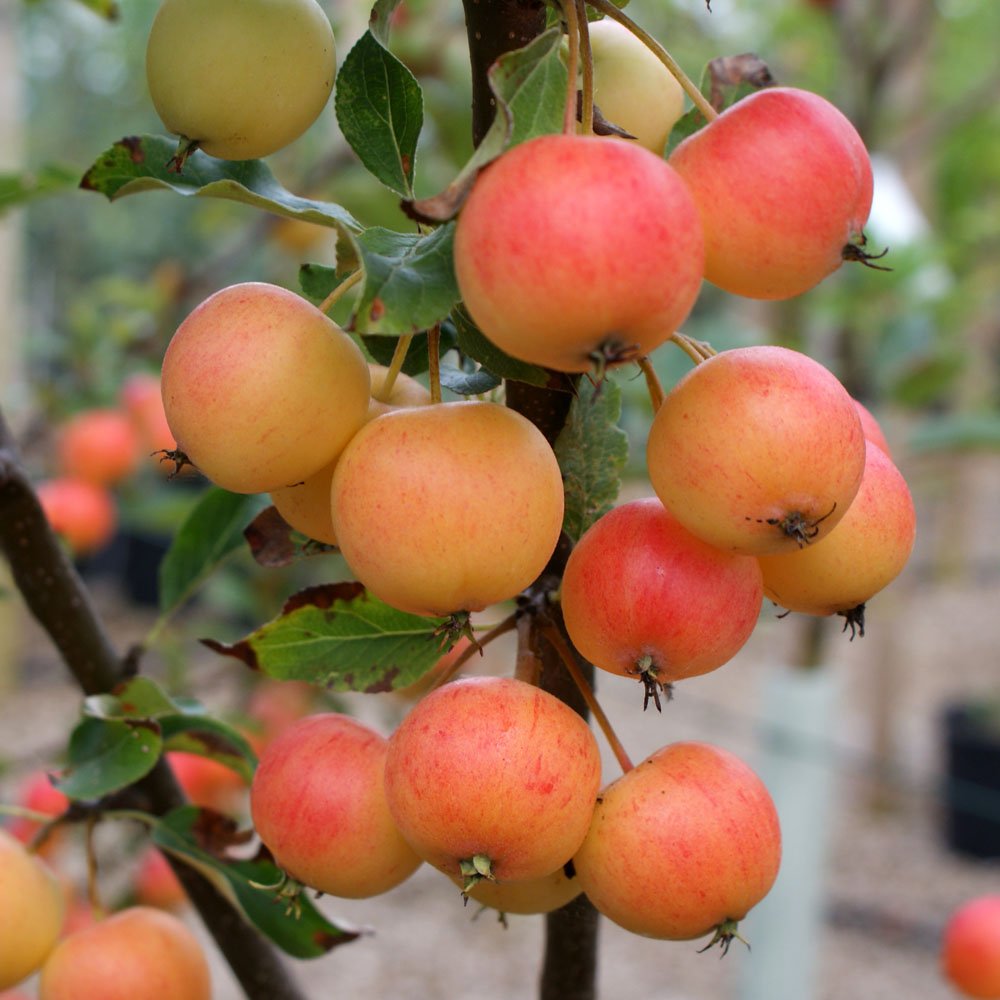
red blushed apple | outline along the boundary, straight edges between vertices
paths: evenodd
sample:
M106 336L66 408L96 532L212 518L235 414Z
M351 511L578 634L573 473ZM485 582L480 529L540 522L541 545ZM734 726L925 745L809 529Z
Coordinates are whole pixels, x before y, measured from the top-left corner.
M32 811L55 817L63 813L69 805L69 799L55 787L45 771L37 771L30 774L21 782L18 792L18 804ZM13 817L7 827L8 832L23 843L28 844L34 837L41 827L39 822L23 817ZM62 829L57 827L47 838L41 846L40 853L44 856L49 856L59 846Z
M58 445L58 466L63 475L107 486L116 484L133 472L138 465L140 450L139 436L127 414L116 409L90 409L75 414L60 430Z
M903 476L885 453L872 442L868 442L864 474L858 494L842 519L825 538L800 550L758 558L763 574L765 596L789 610L817 615L845 614L863 628L864 604L897 577L906 564L915 541L916 517L912 497Z
M450 876L474 875L465 869L473 862L479 874L505 882L545 878L569 860L587 832L600 779L600 755L593 736L583 719L551 694L511 677L463 677L424 696L390 738L385 770L386 795L392 815L404 836L424 859Z
M459 216L455 238L455 268L463 301L474 321L491 341L515 358L562 371L581 372L647 353L670 337L688 315L700 288L703 263L702 235L697 210L679 178L662 158L641 147L588 136L550 135L529 140L507 151L480 174Z
M953 912L947 922L943 936L941 956L942 971L950 983L964 996L985 1000L997 1000L1000 996L1000 895L986 895L969 900Z
M160 1000L211 1000L210 969L201 947L193 933L176 917L161 910L140 906L123 910L63 939L51 953L43 966L39 984L39 1000L134 1000L140 996Z
M118 510L113 496L106 487L89 481L67 477L57 477L38 484L37 491L38 498L53 531L63 539L75 556L84 556L99 550L112 539L118 522Z
M187 902L187 897L179 880L164 855L154 847L150 846L142 854L136 869L133 882L137 899L142 904L160 909L173 910L182 908Z
M755 92L728 108L715 120L680 143L668 159L687 186L700 212L705 235L705 278L725 290L757 299L783 299L802 293L820 282L863 244L862 230L871 209L873 186L871 165L865 146L853 125L837 108L818 95L792 88L769 88Z
M278 865L296 880L330 895L351 898L366 898L386 892L408 878L421 862L397 829L386 802L383 780L387 743L383 737L350 717L334 713L322 713L299 720L274 739L262 753L251 789L251 812L256 831Z
M653 488L666 507L691 532L721 549L753 555L790 551L823 538L846 513L859 488L865 464L865 441L854 401L832 373L806 355L780 347L760 346L724 351L690 370L667 394L652 423L647 442L647 467Z
M188 798L196 805L227 813L237 811L247 789L246 783L238 773L220 762L194 753L179 751L169 751L166 757L175 776Z
M561 603L567 631L580 654L603 670L643 680L649 695L656 697L656 686L711 671L729 660L745 644L757 621L762 601L761 575L756 559L719 550L691 534L654 497L622 504L596 521L575 546L566 565L561 591Z
M776 878L780 862L781 840L776 810L767 789L750 768L731 753L703 742L674 743L658 751L601 791L589 833L574 857L576 876L596 908L614 922L638 935L671 940L689 940L716 931L725 946L739 920L768 893Z
M891 457L891 450L882 428L877 419L867 407L855 398L854 402L860 418L865 439L877 445L887 456Z

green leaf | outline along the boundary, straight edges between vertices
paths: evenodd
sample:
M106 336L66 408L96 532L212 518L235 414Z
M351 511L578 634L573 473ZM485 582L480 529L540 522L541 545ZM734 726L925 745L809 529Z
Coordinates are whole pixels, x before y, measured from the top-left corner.
M454 217L479 171L508 148L533 137L561 131L567 81L566 68L560 57L561 31L554 27L538 36L522 48L503 54L490 69L488 76L496 107L495 120L470 159L445 191L433 197L410 203L406 208L415 218L428 221L446 221Z
M983 449L1000 449L1000 413L957 413L935 417L925 421L915 429L908 443L911 450L917 452Z
M168 695L150 678L138 676L115 688L114 692L91 696L85 699L83 708L84 714L90 717L103 719L146 720L177 713L180 709L176 702Z
M208 639L201 642L220 654L233 657L271 677L283 680L304 680L333 691L381 692L405 686L416 680L446 652L439 632L446 619L421 617L399 611L371 596L360 584L351 582L310 587L293 596L286 604L280 616L231 646Z
M182 524L162 562L159 570L160 608L162 615L167 615L185 602L223 559L244 545L243 530L259 510L266 505L266 498L232 493L213 487L204 494Z
M177 148L177 140L162 136L144 135L124 138L102 154L89 169L80 183L81 188L102 193L110 200L147 191L170 190L185 196L207 197L240 202L281 215L333 228L349 241L362 228L346 209L336 204L298 197L285 189L274 177L267 165L260 160L226 161L213 158L199 150L189 155L180 172L175 172L169 164Z
M423 98L419 84L409 69L384 47L371 31L367 31L350 51L338 74L335 101L337 119L344 136L366 168L385 186L403 197L412 197L416 148L423 121Z
M74 729L70 738L68 754L68 767L55 785L70 798L85 800L97 799L131 785L146 775L154 766L163 747L158 725L152 722L84 718Z
M170 813L154 826L152 840L159 848L195 868L257 928L287 954L302 959L321 957L337 946L352 941L360 935L357 931L337 926L321 914L304 893L298 897L297 912L291 913L285 903L274 898L274 893L258 887L276 885L281 881L282 873L271 861L263 857L246 860L236 860L226 856L224 848L241 840L232 826L196 807L187 806Z
M545 387L550 385L552 377L546 369L513 358L498 348L482 334L462 305L453 310L452 316L458 335L458 347L462 353L478 362L488 371L501 378L513 379L537 386Z
M361 333L400 335L425 330L444 320L460 297L453 262L454 224L448 224L426 235L396 232L380 227L369 228L359 236L357 242L365 275L351 328Z
M402 367L403 373L413 376L421 375L428 370L428 338L425 332L413 337ZM390 366L399 338L379 335L363 335L362 341L374 361L384 366ZM457 340L452 329L445 325L440 330L440 354L443 355L456 346Z
M378 41L387 47L392 15L402 0L376 0L369 17L369 29Z
M79 170L56 164L45 164L36 171L16 173L0 173L0 215L9 210L32 199L60 192L77 186L79 182Z
M612 507L620 490L620 479L627 460L628 450L627 436L618 425L621 414L621 389L607 378L595 384L586 379L581 379L565 425L555 444L555 451L564 477L566 505L563 530L574 540L578 540L589 526Z
M442 364L440 368L440 382L443 387L456 394L464 396L474 396L489 392L501 385L501 378L483 368L470 372L464 371L452 365Z
M159 719L165 750L192 753L217 761L235 771L248 783L252 780L257 762L256 754L244 736L227 723L206 715L194 716L187 714L168 715Z

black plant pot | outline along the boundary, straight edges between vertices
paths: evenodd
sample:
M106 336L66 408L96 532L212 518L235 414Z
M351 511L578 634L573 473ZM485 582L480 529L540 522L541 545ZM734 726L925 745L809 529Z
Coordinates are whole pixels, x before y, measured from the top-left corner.
M944 831L948 847L956 853L982 859L1000 859L1000 714L996 709L981 705L962 704L950 706L943 713L943 723L945 747Z
M171 536L162 534L141 532L133 530L127 534L127 542L122 579L123 590L130 601L136 605L154 607L158 606L159 592L158 576L160 564L171 544Z

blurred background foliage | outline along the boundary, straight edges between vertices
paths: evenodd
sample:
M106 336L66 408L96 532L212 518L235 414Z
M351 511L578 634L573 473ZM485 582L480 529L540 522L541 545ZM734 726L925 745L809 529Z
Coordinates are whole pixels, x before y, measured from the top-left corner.
M916 449L1000 445L1000 403L997 386L1000 184L1000 79L994 44L1000 33L1000 6L991 0L716 0L710 13L702 0L634 0L629 12L661 39L695 79L714 56L754 51L767 61L776 80L828 95L857 124L876 160L876 203L868 234L873 248L889 247L886 272L850 264L809 294L785 303L753 303L706 287L685 331L720 348L742 343L777 342L805 349L832 367L858 397L905 428L906 443ZM22 245L23 347L29 391L15 396L44 425L85 406L113 404L124 377L137 370L154 370L179 319L207 294L238 280L266 280L296 288L300 262L333 260L334 237L322 230L224 202L147 195L110 207L101 197L75 189L75 181L102 151L126 134L163 131L145 90L144 47L156 0L124 0L113 20L99 16L103 6L63 0L35 0L9 9L2 24L15 34L22 163L0 177L0 208L15 208ZM407 0L395 15L391 46L420 79L426 104L417 175L418 195L433 194L448 182L470 153L468 60L459 0ZM365 224L410 229L393 196L372 181L339 135L332 104L304 138L268 160L278 179L293 192L339 202ZM619 372L626 399L624 421L632 439L633 470L638 474L649 411L642 380ZM322 0L337 34L339 62L367 26L368 3ZM668 386L689 366L685 357L667 346L654 360Z

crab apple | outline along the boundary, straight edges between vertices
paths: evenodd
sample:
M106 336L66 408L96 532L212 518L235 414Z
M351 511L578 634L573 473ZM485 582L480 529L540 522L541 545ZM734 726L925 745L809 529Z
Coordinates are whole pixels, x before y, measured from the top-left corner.
M233 285L210 296L187 316L170 341L163 360L161 387L168 423L180 449L209 479L224 488L237 493L268 492L303 480L334 459L366 420L370 395L370 376L364 357L351 338L308 301L283 288L262 282Z
M462 298L473 320L490 340L516 359L567 372L581 372L646 354L670 337L687 316L699 291L703 268L702 234L697 210L679 178L661 158L637 145L608 141L593 136L550 135L533 138L505 152L480 173L460 213L455 234L455 269Z
M63 923L65 904L63 889L51 871L10 834L0 828L0 989L5 989L18 983L40 967L55 946Z
M404 836L425 860L452 877L471 874L506 882L545 878L568 861L586 834L600 781L600 756L594 737L583 719L551 694L511 677L466 677L432 691L415 706L390 738L385 768L386 795L392 815Z
M854 403L859 415L865 440L879 447L887 456L891 457L891 450L882 428L877 419L866 406L854 398Z
M607 672L640 678L659 704L656 686L717 669L743 646L757 622L762 602L761 570L753 557L721 551L689 533L655 497L622 504L601 517L586 531L572 551L566 566L561 591L562 611L569 636L583 657Z
M679 83L659 59L638 37L617 21L606 18L589 24L589 34L593 61L594 83L594 100L605 120L623 129L635 138L631 140L661 157L671 129L684 112L684 95Z
M316 0L164 0L154 19L147 42L146 72L151 98L161 120L171 132L193 142L210 155L234 161L267 156L298 138L320 115L332 90L336 68L335 43L332 27Z
M341 551L357 578L378 598L401 610L420 615L443 616L459 611L476 611L511 598L533 582L547 564L561 533L564 499L561 472L551 447L533 423L511 409L490 402L456 402L394 410L368 422L345 449L334 471L332 493L334 529Z
M90 481L100 485L110 486L116 484L134 472L138 465L140 444L138 435L127 414L116 409L102 408L82 411L74 415L61 429L58 442L58 466L62 475Z
M183 751L170 751L165 755L177 781L189 799L196 805L228 814L237 810L246 792L246 783L238 773L219 761L195 753Z
M332 521L331 494L333 474L339 456L302 482L271 492L271 500L278 511L290 526L308 537L330 545L338 545ZM384 366L368 363L371 380L371 397L367 413L368 420L391 410L411 406L428 405L432 402L429 390L419 382L404 373L399 373L386 399L380 398L389 369Z
M61 815L69 806L69 800L64 793L55 787L46 771L35 771L25 777L19 786L17 800L19 805L32 811L54 817ZM9 833L24 844L28 844L40 830L42 824L26 817L13 817L7 828ZM37 852L47 857L59 845L61 828L54 829L43 843L37 848Z
M275 738L263 751L251 788L251 813L255 829L279 866L296 880L330 895L351 898L366 898L386 892L408 878L422 861L398 831L387 806L383 777L388 741L362 723L338 713L323 713L301 719Z
M1000 996L1000 895L986 895L969 900L952 913L947 922L943 935L941 957L942 971L951 984L963 995L981 1000L997 1000Z
M144 905L166 910L176 910L186 905L187 896L180 882L163 853L150 845L141 855L133 877L133 882L136 898Z
M904 477L884 452L875 444L867 442L865 467L860 488L852 504L838 524L825 538L800 550L759 558L766 597L789 610L817 615L843 614L863 628L863 610L866 602L899 575L909 558L915 540L916 518L912 498Z
M146 906L138 906L122 910L63 939L50 954L42 969L39 985L39 1000L134 1000L137 996L154 1000L211 1000L211 988L209 966L198 940L182 921L165 911Z
M871 208L873 189L872 170L866 147L851 123L835 106L816 94L792 88L768 88L754 93L728 108L715 120L680 143L668 160L689 187L705 227L705 279L730 292L757 299L784 299L805 292L838 268L846 257L863 257L863 228Z
M768 893L778 873L782 841L775 806L762 781L734 754L703 742L674 743L658 751L602 790L586 840L573 858L577 878L597 910L632 933L660 939L689 940L716 930L724 946L735 933L735 924Z
M845 515L860 486L865 460L865 441L858 413L850 395L831 372L804 354L772 345L723 351L689 371L666 396L652 422L647 443L647 468L654 490L673 515L693 533L719 548L752 555L789 551L824 537Z
M525 881L503 882L481 879L464 894L469 899L504 914L527 915L549 913L567 904L581 894L582 888L576 878L568 876L562 867L546 876ZM463 888L462 879L454 879L455 883Z
M60 476L37 484L38 499L53 531L62 538L75 556L88 555L104 547L113 537L118 521L117 507L113 496L106 487L86 480Z

